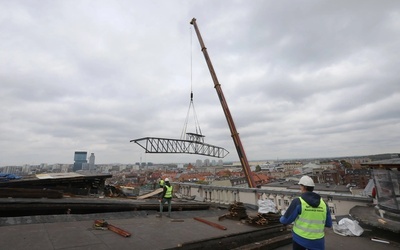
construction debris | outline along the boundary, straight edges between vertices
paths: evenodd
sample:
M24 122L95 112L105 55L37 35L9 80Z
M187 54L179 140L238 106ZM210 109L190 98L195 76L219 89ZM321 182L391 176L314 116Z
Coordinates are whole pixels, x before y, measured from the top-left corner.
M248 217L247 212L246 214L246 209L243 203L241 202L235 202L229 206L228 209L229 213L226 214L219 217L218 219L221 220L225 218L230 219L238 220L247 219Z
M122 229L112 225L108 223L104 220L95 220L93 226L93 228L98 229L105 230L107 229L116 233L124 237L130 237L131 235L130 233Z
M380 238L376 237L372 237L371 240L372 241L378 242L386 244L390 244L390 241Z
M378 222L382 224L386 224L387 222L386 221L382 219L378 219Z
M263 226L280 223L279 220L281 216L280 213L274 213L270 212L266 213L257 213L257 216L253 218L247 215L246 209L243 203L241 202L234 202L234 203L230 205L228 209L229 213L223 215L218 218L218 220L221 220L227 218L227 219L240 220L244 220L244 222L249 224L252 225Z
M280 223L279 220L281 216L279 213L268 213L264 214L260 213L257 213L257 216L252 218L253 217L249 217L246 221L248 223L254 225L263 226Z

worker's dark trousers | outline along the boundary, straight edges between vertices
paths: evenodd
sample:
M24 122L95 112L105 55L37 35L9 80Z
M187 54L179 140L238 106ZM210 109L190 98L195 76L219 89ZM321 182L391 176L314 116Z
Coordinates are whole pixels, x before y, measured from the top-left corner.
M168 216L172 215L171 214L171 202L172 198L163 198L161 202L160 203L160 214L162 214L163 210L163 206L165 203L166 201L168 205Z
M291 249L296 250L308 250L306 248L297 243L298 242L293 241L293 248Z

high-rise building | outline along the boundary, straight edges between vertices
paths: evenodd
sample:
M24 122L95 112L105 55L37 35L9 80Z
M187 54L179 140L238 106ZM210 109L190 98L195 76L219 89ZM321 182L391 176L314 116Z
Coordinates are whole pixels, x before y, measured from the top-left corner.
M203 164L201 159L197 159L195 165L197 167L202 167L203 165Z
M87 164L87 152L80 151L76 151L74 155L74 161L73 172L84 169L83 168L83 166L86 162Z
M91 153L90 157L89 158L89 171L91 171L95 170L95 157L94 153Z

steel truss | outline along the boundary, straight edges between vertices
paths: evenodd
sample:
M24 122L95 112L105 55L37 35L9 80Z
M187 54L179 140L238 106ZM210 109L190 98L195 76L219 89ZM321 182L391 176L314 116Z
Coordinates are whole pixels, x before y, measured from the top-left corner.
M146 153L178 153L195 154L207 156L220 158L224 158L229 153L226 149L208 144L205 143L200 140L189 140L173 139L150 137L143 137L145 138L136 139L129 141L136 143L144 149Z

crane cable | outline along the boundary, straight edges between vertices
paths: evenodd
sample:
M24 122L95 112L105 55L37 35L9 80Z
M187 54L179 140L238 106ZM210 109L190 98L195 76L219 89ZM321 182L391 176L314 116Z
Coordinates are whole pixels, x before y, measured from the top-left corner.
M192 36L193 38L192 31L192 27L190 27L190 47L191 51L190 56L190 78L191 86L190 101L189 106L184 124L181 135L181 139L185 139L185 136L187 132L187 127L189 120L191 108L193 108L193 116L195 129L195 133L201 135L202 135L201 129L200 126L195 109L193 101L193 49Z

